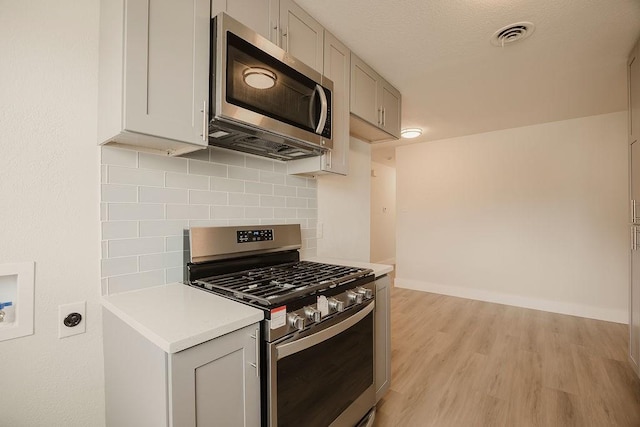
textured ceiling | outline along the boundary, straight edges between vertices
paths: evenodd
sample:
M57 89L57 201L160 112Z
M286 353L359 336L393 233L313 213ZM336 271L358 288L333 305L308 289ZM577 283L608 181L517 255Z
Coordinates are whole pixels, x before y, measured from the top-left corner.
M401 91L403 98L402 127L423 127L424 135L410 142L420 142L618 111L626 109L626 58L640 32L640 0L295 0L309 13ZM520 21L531 21L536 29L530 38L503 48L491 46L490 38L500 27ZM388 164L396 146L410 141L374 144L374 159Z

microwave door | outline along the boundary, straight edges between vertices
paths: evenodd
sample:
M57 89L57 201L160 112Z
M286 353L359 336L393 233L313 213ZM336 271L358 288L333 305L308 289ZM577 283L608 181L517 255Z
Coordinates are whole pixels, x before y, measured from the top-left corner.
M309 105L309 121L316 134L321 134L325 126L328 113L328 102L323 87L317 84L313 92Z

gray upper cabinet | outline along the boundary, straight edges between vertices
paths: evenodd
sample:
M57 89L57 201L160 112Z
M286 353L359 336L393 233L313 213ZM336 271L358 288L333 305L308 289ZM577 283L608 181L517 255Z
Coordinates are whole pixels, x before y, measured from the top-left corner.
M334 85L333 92L333 136L333 149L320 157L301 159L287 162L288 172L294 174L334 173L344 175L348 175L349 155L349 107L350 52L348 48L330 33L325 30L325 37L323 74L333 81Z
M400 138L401 97L400 93L362 60L352 53L351 58L351 86L350 111L352 115L351 126L351 134L372 142L394 139Z
M280 0L279 9L279 17L280 45L284 50L322 74L323 71L324 28L314 19L299 6L291 0Z
M212 5L212 17L221 12L225 12L232 17L274 43L278 44L280 35L278 31L279 11L279 0L213 0Z
M210 0L194 0L187 2L170 2L155 0L132 0L124 2L101 1L98 142L133 146L170 155L176 155L207 147L206 132L209 84L209 42Z
M640 41L631 52L628 63L628 76L629 122L628 126L629 156L629 178L631 229L631 264L630 285L629 354L634 370L640 377L640 241L640 142L638 141L640 133Z

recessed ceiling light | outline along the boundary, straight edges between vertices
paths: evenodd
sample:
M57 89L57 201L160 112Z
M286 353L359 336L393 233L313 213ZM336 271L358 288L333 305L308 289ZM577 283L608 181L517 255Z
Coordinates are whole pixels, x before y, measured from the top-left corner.
M404 138L410 139L415 138L421 135L422 133L422 129L418 128L406 128L408 129L403 129L401 132L401 137Z
M276 74L269 70L263 68L257 67L253 67L243 70L243 78L245 83L250 86L257 89L266 89L270 88L274 86L276 81Z

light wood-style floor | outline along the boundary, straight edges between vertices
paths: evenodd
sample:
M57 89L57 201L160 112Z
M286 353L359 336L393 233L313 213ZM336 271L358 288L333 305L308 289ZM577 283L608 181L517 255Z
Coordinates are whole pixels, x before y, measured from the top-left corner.
M403 289L392 288L392 378L390 390L379 403L376 418L376 427L399 426L454 426L559 426L640 426L640 383L627 361L628 329L625 325Z

